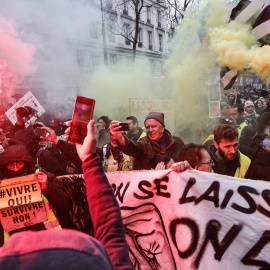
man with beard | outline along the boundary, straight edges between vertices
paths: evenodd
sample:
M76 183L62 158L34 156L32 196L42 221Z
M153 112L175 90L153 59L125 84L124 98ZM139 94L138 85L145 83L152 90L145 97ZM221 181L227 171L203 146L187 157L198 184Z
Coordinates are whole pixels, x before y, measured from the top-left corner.
M215 162L212 168L213 172L220 174L242 178L251 178L251 172L250 167L251 161L248 157L241 153L238 149L238 132L236 128L229 125L220 125L214 132L214 145L210 146L208 151L212 160Z
M129 125L129 129L130 129L128 133L127 132L127 137L132 140L137 141L138 141L142 138L146 136L146 134L143 130L143 129L138 126L138 119L134 116L130 116L126 118L126 121Z

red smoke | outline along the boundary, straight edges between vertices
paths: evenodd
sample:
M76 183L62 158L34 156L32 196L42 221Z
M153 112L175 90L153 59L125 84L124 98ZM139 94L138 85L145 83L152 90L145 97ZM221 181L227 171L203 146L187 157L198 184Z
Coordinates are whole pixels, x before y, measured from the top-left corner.
M36 69L32 63L34 58L35 48L33 45L25 42L22 39L23 32L18 30L18 27L14 21L5 18L0 16L0 77L0 93L2 90L2 95L6 96L10 96L13 92L13 90L17 85L23 81L24 77L29 75L34 74Z

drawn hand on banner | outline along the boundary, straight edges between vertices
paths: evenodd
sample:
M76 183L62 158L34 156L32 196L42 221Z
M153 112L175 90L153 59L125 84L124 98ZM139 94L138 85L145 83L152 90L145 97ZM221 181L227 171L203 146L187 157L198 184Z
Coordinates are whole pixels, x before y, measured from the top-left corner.
M95 121L91 119L87 126L87 136L86 136L82 145L80 144L76 144L77 152L81 160L84 161L87 157L96 152L96 146L97 140L96 138L94 128L95 130ZM67 135L70 134L70 129L72 121L67 121L66 124L66 126L70 127L68 129L67 128L65 132ZM68 141L68 136L66 138Z
M192 168L188 162L189 161L183 161L181 162L180 162L172 164L171 169L176 172L182 172L187 170L191 170Z
M37 172L39 173L35 173L35 178L36 176L37 180L40 185L42 191L45 191L47 189L48 185L48 179L47 175L43 172Z
M163 220L159 211L153 203L149 203L135 207L125 207L125 209L121 208L121 211L126 232L126 237L129 247L129 251L130 259L135 270L141 269L164 270L171 270L176 269L176 267L166 232L164 226Z

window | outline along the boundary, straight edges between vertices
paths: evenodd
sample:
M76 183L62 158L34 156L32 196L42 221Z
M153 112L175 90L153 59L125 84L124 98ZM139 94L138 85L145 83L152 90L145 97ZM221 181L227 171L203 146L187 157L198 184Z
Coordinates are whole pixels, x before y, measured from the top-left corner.
M159 10L157 10L157 17L158 23L158 27L161 27L161 11Z
M130 69L131 71L133 64L133 58L129 56L127 56L126 59L126 65L129 71Z
M96 22L92 22L90 26L90 37L96 39L98 38L97 24Z
M114 28L112 24L110 24L108 31L108 35L109 41L114 43L115 41L115 39Z
M148 38L149 50L150 50L154 49L152 47L152 31L148 31Z
M111 67L115 67L117 63L117 56L112 54L110 54L110 65Z
M148 60L150 61L150 64L151 72L154 73L155 64L153 59Z
M150 7L147 7L147 23L151 23L151 13L150 15L151 11Z
M130 25L126 23L124 23L124 36L126 37L125 42L126 45L130 45L130 39L129 41L130 33Z
M128 15L128 4L127 0L124 0L123 3L123 14Z
M97 70L99 66L101 61L100 60L101 58L99 54L95 54L95 52L92 56L92 58L93 70Z
M159 51L162 52L163 52L163 37L160 33L159 38Z
M143 29L139 28L138 35L138 47L142 48L142 30Z

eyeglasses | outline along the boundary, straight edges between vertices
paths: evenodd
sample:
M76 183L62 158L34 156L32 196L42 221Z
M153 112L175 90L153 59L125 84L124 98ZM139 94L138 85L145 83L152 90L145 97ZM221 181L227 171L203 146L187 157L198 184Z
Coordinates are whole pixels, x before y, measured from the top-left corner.
M204 163L200 163L200 165L206 164L204 165L209 165L213 166L214 165L214 161L212 159L209 161Z
M149 131L151 127L152 130L160 126L161 126L161 124L157 125L159 124L155 124L151 125L146 125L145 127L147 131Z

